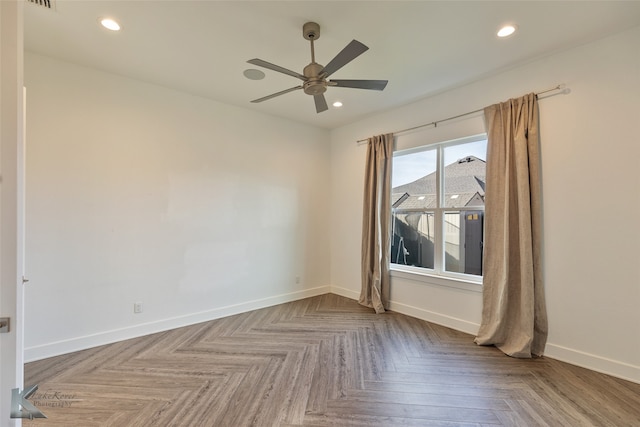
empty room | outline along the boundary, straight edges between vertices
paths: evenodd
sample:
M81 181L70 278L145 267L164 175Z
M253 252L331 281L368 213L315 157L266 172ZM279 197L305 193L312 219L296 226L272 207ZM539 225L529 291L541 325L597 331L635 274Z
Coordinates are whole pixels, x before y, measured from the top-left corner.
M127 1L9 0L0 2L0 426L639 426L640 414L640 223L632 218L640 209L640 146L635 125L640 122L640 1Z

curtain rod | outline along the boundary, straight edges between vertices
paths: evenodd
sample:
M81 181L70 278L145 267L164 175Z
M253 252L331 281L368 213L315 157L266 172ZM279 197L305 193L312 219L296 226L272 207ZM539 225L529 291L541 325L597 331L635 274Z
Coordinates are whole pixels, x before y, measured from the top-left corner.
M481 112L485 109L483 108L472 111L454 116L424 124L408 128L393 132L394 135L401 133L407 132L429 126L433 126L436 127L440 123L452 120L470 115ZM535 93L536 96L557 90L563 90L563 93L568 93L568 91L564 89L566 85L563 83L552 88L541 91ZM357 145L368 141L368 138L356 141Z

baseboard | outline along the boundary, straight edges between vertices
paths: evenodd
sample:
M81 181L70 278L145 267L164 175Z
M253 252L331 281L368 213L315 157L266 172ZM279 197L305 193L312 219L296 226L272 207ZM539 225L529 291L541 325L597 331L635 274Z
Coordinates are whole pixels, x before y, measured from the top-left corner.
M479 325L472 322L423 309L405 304L391 301L389 305L389 310L403 314L463 332L474 335L478 332ZM359 293L345 288L331 286L331 293L343 296L355 300L359 300Z
M358 301L359 299L359 293L345 288L334 286L332 285L330 288L330 292L334 294L338 295L354 300Z
M614 360L592 354L550 343L547 343L545 350L545 356L557 360L598 372L640 384L640 366L637 366Z
M391 301L389 307L390 310L396 312L423 320L452 329L470 334L476 336L479 326L479 325L465 320L453 317L401 303Z
M24 353L25 362L30 362L99 346L164 331L195 324L250 311L323 294L330 293L331 289L328 285L241 303L217 308L209 310L132 326L128 327L41 345L25 348Z

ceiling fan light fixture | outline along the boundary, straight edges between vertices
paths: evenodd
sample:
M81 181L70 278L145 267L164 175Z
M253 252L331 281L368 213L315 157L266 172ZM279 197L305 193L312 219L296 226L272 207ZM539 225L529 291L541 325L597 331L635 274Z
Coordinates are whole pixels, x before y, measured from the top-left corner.
M516 26L511 24L510 24L502 26L497 33L497 37L503 38L507 37L513 34L516 30Z
M115 19L111 18L99 18L99 21L102 26L107 29L113 31L117 31L121 30L121 26Z
M265 78L265 73L260 70L254 69L245 69L243 73L246 78L252 80L261 80Z
M336 101L332 104L335 108L339 108L343 106L343 103L340 101Z

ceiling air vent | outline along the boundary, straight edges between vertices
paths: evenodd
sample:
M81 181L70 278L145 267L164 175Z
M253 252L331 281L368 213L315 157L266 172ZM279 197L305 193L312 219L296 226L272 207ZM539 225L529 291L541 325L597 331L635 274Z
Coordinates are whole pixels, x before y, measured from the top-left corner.
M26 0L27 2L37 6L40 6L48 9L55 10L55 0Z

